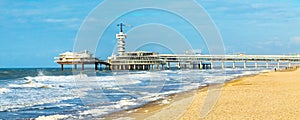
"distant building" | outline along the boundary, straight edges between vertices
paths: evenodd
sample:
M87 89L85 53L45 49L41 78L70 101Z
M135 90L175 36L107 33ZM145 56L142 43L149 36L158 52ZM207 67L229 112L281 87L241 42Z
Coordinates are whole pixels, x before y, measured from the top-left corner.
M201 55L202 54L202 50L200 49L193 49L185 51L185 54L188 55Z
M95 68L97 71L98 67L98 64L102 63L105 64L107 63L102 62L97 58L93 57L93 54L92 54L86 50L82 52L77 53L79 52L66 52L59 55L61 56L57 57L54 57L56 63L60 64L61 66L62 71L64 69L64 65L74 65L74 68L77 69L77 65L80 64L82 65L81 68L84 69L84 64L95 64Z
M89 51L85 50L85 51L79 53L77 52L68 52L70 51L60 54L60 57L55 57L55 62L60 63L69 63L80 62L84 60L86 61L91 60L91 61L95 61L95 57L94 59L93 54L92 55Z
M117 56L113 56L108 58L108 63L112 64L111 65L111 69L113 70L117 70L119 69L122 70L149 70L149 69L154 67L154 65L158 66L164 64L164 63L160 58L159 60L159 56L157 52L135 51L137 52L124 52L123 55Z

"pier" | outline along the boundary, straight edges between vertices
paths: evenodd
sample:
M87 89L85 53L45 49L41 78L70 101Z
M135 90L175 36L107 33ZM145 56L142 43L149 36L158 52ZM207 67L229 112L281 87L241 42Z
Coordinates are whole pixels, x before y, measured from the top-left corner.
M183 69L214 69L237 68L263 68L279 68L290 67L294 66L299 65L300 61L300 55L202 55L198 54L194 55L176 54L161 54L154 52L137 51L135 52L125 52L118 56L109 57L107 61L101 60L90 56L84 58L79 56L74 53L64 53L55 61L60 64L63 71L65 65L74 65L74 69L77 69L77 65L81 65L81 69L84 70L84 64L95 64L95 70L99 70L102 65L104 65L103 69L110 70L163 70L172 68Z
M111 70L159 70L170 69L171 67L175 67L179 69L215 69L236 68L243 68L245 69L249 67L254 68L262 67L269 68L276 68L291 67L299 64L300 60L300 55L196 55L174 54L162 54L147 52L139 51L141 52L131 52L131 54L126 54L126 53L122 56L117 56L109 59L109 64L111 64Z
M77 69L77 65L81 65L81 69L84 70L84 64L95 64L95 70L99 70L103 64L104 65L104 69L113 71L118 70L163 70L172 68L183 69L214 69L237 68L241 68L245 69L250 68L256 68L260 67L269 68L280 68L287 67L298 66L300 62L300 55L248 55L244 54L230 55L213 55L191 54L160 54L157 52L140 51L128 52L125 51L125 40L127 36L123 31L124 24L121 23L117 25L120 26L120 32L116 36L118 43L118 51L117 55L113 55L106 60L100 60L87 51L79 52L81 53L73 52L68 52L60 54L60 57L55 57L55 62L61 65L61 70L64 70L64 65L74 65L74 68Z

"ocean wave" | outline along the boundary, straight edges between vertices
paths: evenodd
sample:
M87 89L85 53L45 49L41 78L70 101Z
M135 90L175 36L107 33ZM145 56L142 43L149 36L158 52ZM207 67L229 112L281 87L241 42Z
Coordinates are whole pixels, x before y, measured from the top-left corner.
M59 98L53 98L45 99L34 101L28 101L20 102L20 101L16 103L14 102L15 103L8 102L10 103L1 103L0 110L1 111L17 111L19 109L23 108L30 107L38 105L42 105L48 103L54 103L59 102L64 100L73 99L77 97L61 97Z
M45 88L50 87L48 88L52 87L45 84L35 82L31 81L27 81L29 82L26 82L22 84L9 84L8 87L17 88Z
M38 76L45 76L44 71L42 70L38 70Z
M23 78L26 80L36 81L43 82L51 81L54 82L58 82L73 81L75 79L83 79L89 77L85 74L78 74L80 75L76 75L60 76L48 76L42 75L44 76L34 76L36 77L29 76Z
M6 88L0 88L0 93L3 97L0 101L0 111L16 111L29 108L38 109L47 109L47 107L63 107L74 106L78 107L77 104L69 104L64 101L65 100L81 98L83 105L86 100L90 100L89 96L97 98L91 98L97 103L103 99L102 97L111 97L108 100L98 106L85 106L81 109L77 111L79 116L83 116L83 120L87 116L101 116L119 110L129 109L138 106L151 102L162 99L169 95L193 90L211 83L221 83L242 76L256 74L262 71L247 70L249 71L229 69L227 70L188 70L174 71L170 70L162 71L155 71L151 72L147 71L129 72L111 73L100 76L90 76L86 74L71 75L49 76L45 75L43 71L37 76L28 76L18 80L9 82ZM39 118L51 119L54 116L40 116ZM74 118L67 115L60 119ZM163 104L169 104L169 101L162 101Z
M111 106L102 106L100 107L91 109L83 111L80 111L79 115L82 116L86 116L91 115L89 116L97 117L105 115L111 113L114 109L115 111L115 108Z
M145 96L140 96L136 98L132 99L130 99L124 98L116 102L111 102L110 101L111 105L104 106L100 106L95 108L83 111L80 112L80 116L90 116L97 117L101 116L117 111L129 109L134 107L132 106L136 106L136 107L144 104L147 103L159 100L165 98L165 96L181 92L182 91L168 91L170 92L158 93L144 93ZM169 102L167 101L163 101L162 104L169 104Z

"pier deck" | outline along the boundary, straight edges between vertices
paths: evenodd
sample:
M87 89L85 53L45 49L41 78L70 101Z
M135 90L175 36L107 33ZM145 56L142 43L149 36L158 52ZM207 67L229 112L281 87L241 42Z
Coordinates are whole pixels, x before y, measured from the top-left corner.
M126 54L122 56L117 56L109 60L109 62L111 65L111 70L138 70L161 69L168 69L172 66L170 65L175 63L177 68L179 69L183 68L196 69L194 68L201 69L207 68L212 69L217 67L223 69L228 68L228 64L231 64L230 67L234 68L238 67L238 64L242 64L243 69L249 66L255 67L255 68L263 66L267 68L270 67L274 67L278 68L283 67L290 67L299 64L300 60L300 55L197 55L175 54L143 54L144 52L139 52L140 55L134 55Z
M74 68L77 69L77 65L81 65L82 70L84 70L84 64L94 64L97 71L104 64L104 69L111 70L158 70L169 69L172 67L176 67L179 69L213 69L222 68L220 69L229 68L245 68L252 67L256 68L261 67L271 68L293 67L291 66L299 65L300 61L300 55L239 55L203 55L195 54L197 55L179 54L159 54L155 52L148 52L140 51L136 52L126 52L122 55L110 57L107 61L101 60L90 56L85 58L74 57L74 56L65 59L64 53L61 58L57 58L56 62L61 65L61 69L63 70L65 65L74 65Z

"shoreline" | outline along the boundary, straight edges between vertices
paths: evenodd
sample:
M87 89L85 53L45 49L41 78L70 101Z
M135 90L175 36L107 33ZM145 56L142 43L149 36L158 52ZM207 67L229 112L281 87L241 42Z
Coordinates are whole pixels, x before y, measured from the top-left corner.
M162 99L155 101L151 102L140 107L109 114L100 119L163 119L199 119L200 117L199 115L202 104L206 95L207 93L208 86L200 88L196 90L174 94L169 95ZM258 74L242 76L225 82L223 86L221 96L219 96L219 99L222 99L224 90L224 88L228 88L238 86L250 86L253 84L245 82L245 80L252 79L263 76L268 76L268 74L287 73L293 73L298 70L300 74L300 69L296 69L299 67L292 67L294 68L282 69L275 71L262 72ZM219 100L216 105L208 115L205 119L213 119L217 116L211 117L217 104L221 101Z

